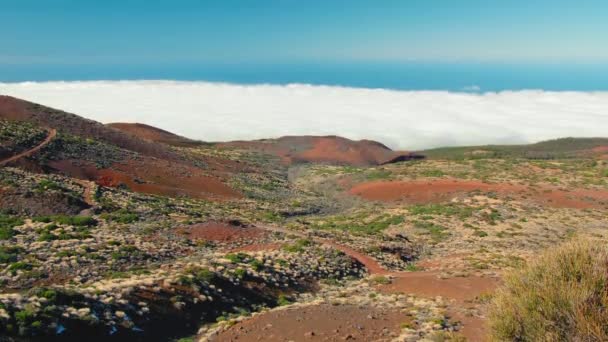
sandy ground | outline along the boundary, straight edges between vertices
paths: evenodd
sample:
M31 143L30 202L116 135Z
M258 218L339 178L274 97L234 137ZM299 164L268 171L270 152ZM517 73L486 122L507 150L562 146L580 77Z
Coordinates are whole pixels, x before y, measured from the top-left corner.
M353 341L390 341L399 334L401 324L408 322L408 317L397 310L363 307L351 305L337 305L323 304L313 306L299 307L292 309L273 311L239 323L219 335L214 341Z

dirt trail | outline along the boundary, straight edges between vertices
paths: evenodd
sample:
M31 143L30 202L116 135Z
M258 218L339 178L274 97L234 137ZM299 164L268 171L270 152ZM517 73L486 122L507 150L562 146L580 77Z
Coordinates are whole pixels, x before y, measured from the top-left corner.
M310 239L321 244L330 246L338 250L355 259L365 266L370 274L387 274L391 273L387 270L374 259L366 254L359 252L347 246L337 243L333 240L315 237L304 233L278 227L262 225L256 225L256 227L275 232L277 232L289 235L293 235L304 238Z
M393 277L391 283L384 285L378 285L378 290L383 293L409 293L428 298L443 297L454 302L455 306L449 305L452 315L463 323L460 333L471 341L485 341L487 332L484 319L477 317L469 317L462 314L458 308L465 303L472 301L478 296L492 292L499 285L499 279L479 276L457 277L443 279L439 277L439 273L434 271L407 272L403 271L390 271L386 269L370 256L329 239L315 237L308 234L274 226L258 225L256 227L270 231L307 238L319 243L338 249L363 264L371 275L380 275ZM306 323L302 328L311 328Z
M439 295L459 300L469 299L481 293L492 290L495 286L497 282L494 278L470 277L464 277L444 279L439 278L437 272L423 271L419 272L399 271L390 271L385 268L371 256L347 246L338 243L329 239L315 237L308 234L278 227L262 225L256 225L256 227L267 230L296 236L310 239L318 243L330 246L341 251L347 255L355 259L365 266L371 275L381 275L390 276L395 278L395 286L392 287L395 291L402 290L416 293L431 297Z
M83 196L83 198L84 202L90 206L94 206L98 204L94 197L95 191L96 184L92 181L83 180L79 179L74 179L74 181L84 187Z
M28 157L32 155L50 143L51 140L55 137L57 132L56 129L50 129L47 136L41 143L29 150L20 153L13 156L0 161L0 166L4 166L21 158Z

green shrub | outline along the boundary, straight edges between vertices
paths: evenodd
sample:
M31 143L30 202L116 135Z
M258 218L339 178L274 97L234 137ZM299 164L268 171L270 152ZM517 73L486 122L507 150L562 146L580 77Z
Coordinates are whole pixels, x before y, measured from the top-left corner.
M105 213L99 216L106 220L124 224L127 224L135 222L139 220L139 216L137 214L130 212L126 209L121 209L111 213Z
M247 272L245 269L241 268L237 268L234 272L235 276L240 279L242 279L246 276Z
M416 228L425 230L427 234L429 234L434 242L438 242L443 240L449 236L449 233L446 232L447 229L443 226L435 224L431 222L417 221L413 223Z
M0 215L0 226L6 226L13 227L23 225L24 223L23 219L19 218L19 217L1 214Z
M462 219L468 218L472 216L474 208L469 207L460 205L452 204L425 204L423 205L415 205L409 208L410 213L414 215L435 215L452 216L456 216Z
M283 306L288 305L292 303L290 299L285 295L284 294L280 294L277 299L277 303L279 306Z
M480 230L476 230L473 234L475 236L480 237L484 237L488 236L488 233L484 231Z
M31 270L33 267L34 266L29 263L20 261L19 262L15 262L9 265L8 270L13 272L19 270Z
M608 274L607 270L608 260L608 247L605 243L577 240L568 242L558 248L552 248L540 256L537 260L518 270L505 275L503 287L498 290L491 305L489 320L492 335L495 340L524 341L608 341Z
M12 227L10 227L0 226L0 240L8 240L14 236L15 232Z
M45 223L49 223L52 222L52 218L49 216L37 216L32 218L32 221L37 222Z
M207 268L201 268L203 269L197 270L194 274L196 279L206 282L211 282L215 279L216 275L215 273L211 271Z
M255 271L259 271L263 269L264 267L264 263L262 261L255 259L253 259L253 260L250 264Z
M32 219L35 222L49 223L54 222L58 224L77 226L93 226L97 224L97 221L93 218L89 216L78 216L56 215L51 216L39 216Z
M13 237L15 234L13 227L19 226L24 224L24 222L21 218L9 215L0 214L0 240L7 240Z
M233 253L228 254L224 257L228 260L233 263L242 263L249 259L249 255L248 254L239 252L235 254Z
M44 192L48 190L57 190L62 188L56 183L52 181L45 179L44 179L39 182L38 183L35 188L35 191L40 193Z
M9 263L17 261L17 260L19 253L23 252L23 249L19 247L11 246L1 246L0 249L0 263Z
M295 253L300 253L304 251L306 247L312 245L312 241L307 239L300 239L295 242L295 243L287 245L284 246L283 249L288 252Z

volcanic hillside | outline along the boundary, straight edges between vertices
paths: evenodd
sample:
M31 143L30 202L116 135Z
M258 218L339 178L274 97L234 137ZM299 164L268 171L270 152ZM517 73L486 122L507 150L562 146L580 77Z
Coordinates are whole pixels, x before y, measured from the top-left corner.
M393 151L386 146L376 141L366 140L355 141L336 136L287 136L276 139L269 139L253 141L238 141L218 144L222 147L249 149L273 155L280 157L285 164L310 163L320 163L358 166L371 166L406 160L423 158L422 156L406 152Z
M157 142L173 146L186 147L199 145L203 143L180 136L162 129L157 128L152 126L140 123L109 123L107 126L135 136L150 142Z
M473 157L474 158L513 158L544 159L577 158L598 157L602 159L608 159L608 138L578 138L570 137L544 141L536 143L523 145L493 145L477 146L447 147L425 150L420 153L432 159L460 159Z
M210 164L217 165L218 161L192 157L163 144L145 140L133 135L75 115L14 98L0 95L0 119L16 127L20 125L29 127L29 132L32 126L47 134L31 134L32 138L40 141L30 143L37 153L24 153L23 158L12 157L11 164L40 172L57 173L81 179L94 181L103 186L126 187L134 191L169 196L187 196L197 198L229 198L240 197L239 193L223 183L229 178L225 173L207 169ZM17 151L24 149L11 148ZM227 166L232 163L226 160Z

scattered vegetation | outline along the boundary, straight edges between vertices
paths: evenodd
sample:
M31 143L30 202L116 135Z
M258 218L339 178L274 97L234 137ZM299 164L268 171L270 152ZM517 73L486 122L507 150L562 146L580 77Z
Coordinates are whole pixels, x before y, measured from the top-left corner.
M527 266L504 276L504 287L496 293L492 306L490 321L493 337L499 340L524 341L608 341L608 273L605 268L608 263L608 248L604 243L582 240L574 240L566 243L559 248L549 250Z

